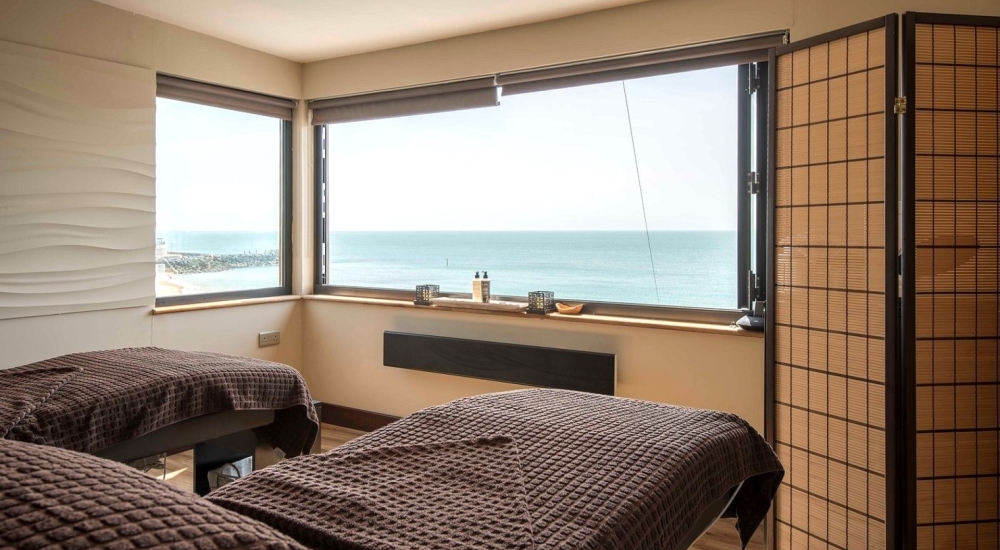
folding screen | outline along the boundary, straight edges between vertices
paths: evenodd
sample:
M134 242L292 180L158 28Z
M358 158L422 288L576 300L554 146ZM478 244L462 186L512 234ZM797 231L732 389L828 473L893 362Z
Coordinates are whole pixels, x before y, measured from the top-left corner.
M903 223L904 343L907 370L913 374L910 392L915 399L910 429L915 431L915 521L916 549L997 548L1000 456L998 449L998 298L1000 191L998 187L998 125L1000 46L998 18L908 14L905 19L905 92L912 107L907 114Z
M774 128L772 154L773 224L771 228L774 301L769 317L769 380L773 382L773 413L767 427L787 473L776 498L774 540L775 548L885 548L893 504L887 501L887 475L892 476L894 432L886 430L894 384L896 325L886 313L895 309L896 205L896 130L892 111L896 61L896 17L891 16L779 48L776 52L772 118Z

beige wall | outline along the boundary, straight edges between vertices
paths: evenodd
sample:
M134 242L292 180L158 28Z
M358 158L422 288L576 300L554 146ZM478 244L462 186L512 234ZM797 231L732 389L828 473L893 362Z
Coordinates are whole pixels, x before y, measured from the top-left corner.
M992 0L758 0L652 0L647 2L554 20L415 45L304 64L302 97L316 98L409 86L616 55L638 52L775 30L789 30L793 41L884 15L908 11L932 11L963 14L1000 15L1000 2Z
M611 352L619 355L619 395L726 410L742 415L760 429L763 421L763 340L660 330L599 326L563 325L549 321L501 319L472 314L421 312L386 307L307 301L304 305L304 371L314 393L325 401L397 415L466 395L515 387L511 385L384 367L381 360L381 335L384 329ZM751 2L736 0L655 0L643 3L551 21L393 49L306 64L303 71L303 98L313 98L401 87L667 47L773 30L790 29L793 41L891 13L910 10L1000 15L1000 3L995 0L843 0L763 0Z
M761 430L763 425L763 338L715 335L669 330L563 322L551 319L522 319L472 313L450 312L305 300L303 318L303 370L314 396L327 402L396 415L401 415L464 396L516 388L510 384L382 366L382 333L386 330L612 353L618 354L617 395L697 407L725 410L741 415Z
M387 329L611 352L619 355L619 395L734 411L760 427L763 419L763 340L662 330L501 318L473 314L412 311L398 308L306 301L157 316L139 308L0 321L0 368L72 351L151 344L186 349L207 349L274 359L302 368L316 396L335 403L399 415L464 395L514 387L509 385L384 367L381 361L381 333ZM798 39L891 12L917 10L1000 15L1000 1L887 0L834 2L826 0L701 0L659 0L557 20L379 52L301 65L85 0L1 0L0 5L0 39L276 95L309 98L397 87L638 51L786 28ZM297 116L296 199L297 209L296 250L309 250L310 159L309 132ZM255 348L256 332L282 329L282 345L272 348ZM310 274L301 261L296 269L296 290L308 291Z
M302 364L302 313L301 300L274 303L266 303L246 306L154 315L151 322L151 345L166 348L195 351L210 351L257 358L284 363L299 369ZM258 332L281 330L281 341L278 345L259 348L257 342Z
M300 64L144 17L88 0L1 0L0 5L0 39L27 45L144 68L193 79L292 98L300 98L301 68Z
M303 67L303 98L314 98L437 82L647 50L656 49L760 32L786 29L791 25L791 0L763 0L752 2L741 0L656 0L554 20L410 46L310 63Z

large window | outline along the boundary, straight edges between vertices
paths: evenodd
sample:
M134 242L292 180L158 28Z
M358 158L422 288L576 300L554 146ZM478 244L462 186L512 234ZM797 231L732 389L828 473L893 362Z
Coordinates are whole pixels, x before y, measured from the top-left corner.
M418 284L438 284L445 293L468 293L475 273L489 271L494 295L524 298L532 290L553 290L558 300L729 310L747 307L752 238L753 181L757 127L764 123L747 76L758 64L721 66L507 94L495 106L333 123L319 128L320 188L326 208L320 211L319 292L383 295L373 289L408 292Z
M288 121L277 117L158 96L156 122L157 194L156 237L156 293L158 305L281 294L288 292L287 224L290 220L286 212L290 146Z

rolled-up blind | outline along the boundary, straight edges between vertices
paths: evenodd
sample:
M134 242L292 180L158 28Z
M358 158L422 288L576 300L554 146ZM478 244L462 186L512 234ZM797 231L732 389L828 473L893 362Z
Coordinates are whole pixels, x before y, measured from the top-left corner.
M569 65L501 74L497 76L497 83L502 87L503 96L553 89L601 83L731 65L741 64L768 60L768 48L781 45L785 33L781 32L672 49L653 53L648 53Z
M250 92L158 74L157 79L157 96L164 98L235 110L255 114L274 117L284 120L291 120L296 101L289 99Z
M313 113L313 124L316 125L415 115L492 106L498 105L497 85L493 76L469 80L366 94L310 101L309 105Z

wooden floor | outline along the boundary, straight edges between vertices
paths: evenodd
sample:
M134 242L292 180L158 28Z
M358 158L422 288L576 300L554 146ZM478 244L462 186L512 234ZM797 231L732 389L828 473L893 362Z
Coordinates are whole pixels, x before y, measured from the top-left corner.
M193 485L192 472L193 454L189 451L167 457L166 464L166 470L151 470L148 474L154 477L165 479L169 483L184 490L191 491ZM692 546L690 550L734 550L739 548L739 541L735 527L735 519L721 519L698 541ZM333 449L350 440L364 434L361 432L327 424L323 424L321 446L323 453ZM763 539L761 530L758 530L747 549L763 550Z

